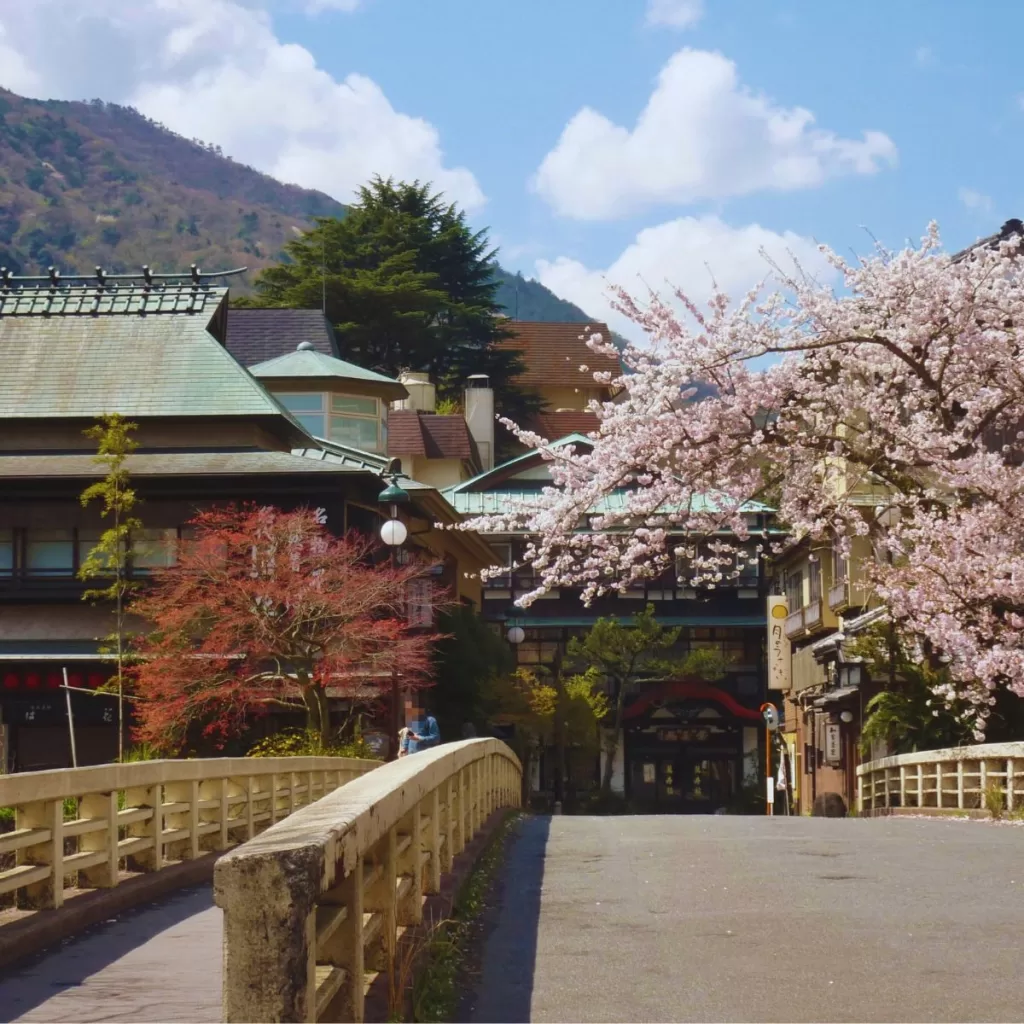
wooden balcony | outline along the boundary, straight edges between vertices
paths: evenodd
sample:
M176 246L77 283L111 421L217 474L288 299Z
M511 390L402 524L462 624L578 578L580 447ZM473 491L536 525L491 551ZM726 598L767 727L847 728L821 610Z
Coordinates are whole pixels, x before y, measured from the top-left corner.
M787 637L791 638L800 634L804 628L804 610L802 608L790 613L786 618L784 625L785 632Z
M823 619L823 611L821 598L820 598L809 603L803 610L803 625L805 629L812 630L822 625Z
M840 581L835 585L830 588L828 596L829 607L834 611L842 611L849 603L849 592L848 581L844 579Z

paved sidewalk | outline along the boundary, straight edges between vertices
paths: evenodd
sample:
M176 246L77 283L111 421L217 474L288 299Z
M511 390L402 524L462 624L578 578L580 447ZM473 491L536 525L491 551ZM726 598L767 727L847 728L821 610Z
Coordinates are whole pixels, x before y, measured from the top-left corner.
M1021 951L1024 940L1024 830L963 821L728 817L562 817L527 820L510 850L483 956L482 978L470 1012L480 1022L522 1021L1024 1021Z
M196 1024L221 1021L222 912L213 905L211 885L178 892L158 903L129 912L69 940L57 948L0 976L0 1017L3 1021L70 1022L184 1022Z

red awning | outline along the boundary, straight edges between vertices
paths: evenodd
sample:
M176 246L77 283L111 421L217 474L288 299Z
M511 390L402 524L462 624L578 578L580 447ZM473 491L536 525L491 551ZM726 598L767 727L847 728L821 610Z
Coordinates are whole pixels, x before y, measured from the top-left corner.
M760 712L742 705L728 692L702 681L675 681L662 684L643 693L624 710L623 718L628 720L640 716L655 703L673 699L680 700L692 700L718 703L736 717L756 721L762 721L762 716Z

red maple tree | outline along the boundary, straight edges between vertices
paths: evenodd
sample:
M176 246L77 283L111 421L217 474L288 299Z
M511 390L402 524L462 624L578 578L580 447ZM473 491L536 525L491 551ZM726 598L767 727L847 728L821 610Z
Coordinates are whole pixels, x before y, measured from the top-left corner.
M328 693L371 702L394 670L401 674L403 685L425 685L435 633L409 629L405 604L409 584L427 579L431 564L417 559L396 567L372 558L377 542L352 533L342 539L329 533L319 513L308 509L287 512L271 507L223 507L201 512L190 522L192 536L182 544L176 565L155 572L150 587L134 602L133 612L148 622L151 631L136 642L140 659L133 669L138 697L136 738L161 750L177 750L196 731L219 744L240 732L251 718L277 708L305 711L307 728L326 741L331 733Z

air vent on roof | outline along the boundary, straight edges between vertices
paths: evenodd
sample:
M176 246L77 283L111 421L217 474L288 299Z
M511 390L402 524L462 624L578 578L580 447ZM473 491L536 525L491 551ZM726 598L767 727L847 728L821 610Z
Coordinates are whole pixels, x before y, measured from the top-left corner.
M309 341L301 341L297 346L297 351L311 351L315 349L315 347L313 343Z

